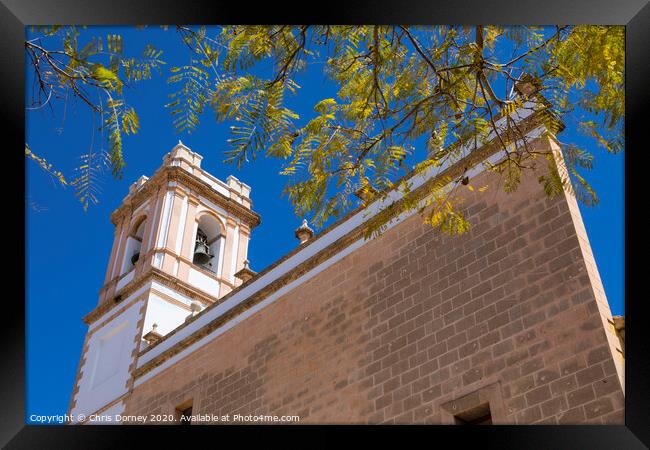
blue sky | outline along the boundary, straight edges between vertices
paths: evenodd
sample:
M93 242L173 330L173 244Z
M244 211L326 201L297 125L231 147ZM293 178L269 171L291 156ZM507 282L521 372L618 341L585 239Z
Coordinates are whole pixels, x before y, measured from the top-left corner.
M137 135L126 137L124 142L126 163L123 180L105 177L99 203L85 212L73 194L72 188L57 186L34 162L26 161L26 339L27 383L26 414L63 414L67 410L83 341L87 328L81 319L97 304L97 294L103 282L113 238L113 227L108 218L127 193L129 185L141 175L151 176L162 162L162 158L180 139L193 150L204 156L202 167L224 181L230 173L251 186L254 209L262 216L262 224L253 231L249 252L252 269L260 271L296 246L293 231L300 223L287 199L281 196L285 181L278 173L281 167L280 161L261 158L237 170L235 166L222 164L229 123L218 124L209 113L203 115L200 127L191 135L175 134L169 112L165 107L170 89L166 82L169 67L188 63L191 56L173 29L166 32L155 26L141 30L123 27L94 27L83 34L122 34L126 52L136 55L149 43L164 51L162 58L167 62L162 76L137 84L126 92L127 101L139 113L141 128ZM588 175L588 179L600 197L600 205L593 208L581 207L584 221L613 314L623 314L624 283L624 155L609 155L592 143L587 147L596 157L595 167ZM92 119L85 105L78 102L65 107L26 112L26 140L32 149L66 174L71 174L79 155L87 151L92 139ZM327 97L335 97L336 88L326 81L320 65L313 64L299 80L302 89L291 105L304 118L309 118L315 101ZM563 142L578 138L570 128L558 136ZM36 204L38 208L27 207L29 202ZM425 154L419 148L415 156ZM27 83L32 79L28 70Z

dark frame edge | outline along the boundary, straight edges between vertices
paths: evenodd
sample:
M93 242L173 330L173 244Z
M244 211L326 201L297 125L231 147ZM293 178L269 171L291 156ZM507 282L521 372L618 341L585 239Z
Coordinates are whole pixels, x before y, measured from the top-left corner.
M627 354L640 356L626 360L626 426L605 426L505 427L516 435L507 442L514 448L537 448L541 444L555 444L555 448L579 448L590 443L590 448L642 448L650 445L650 428L646 427L650 411L647 379L650 379L650 361L642 357L650 350L642 339L643 319L639 305L626 302L627 342ZM119 433L112 427L78 427L26 426L24 422L25 400L25 331L24 310L18 305L19 314L11 317L17 322L2 328L2 342L11 344L4 347L5 362L12 362L3 365L0 395L13 414L0 420L0 444L19 449L37 442L51 447L66 444L70 447L83 447L87 443L99 448L117 443L126 444L132 443L133 435L144 427L121 427ZM641 147L644 137L643 108L650 104L650 90L646 87L650 78L650 63L647 59L647 50L650 46L650 4L646 1L631 0L626 3L623 15L636 11L629 19L614 15L606 18L611 9L603 8L600 20L589 20L601 5L592 5L591 12L579 14L583 23L621 23L626 24L626 146ZM24 99L23 92L24 62L23 47L24 25L21 21L33 17L36 24L44 13L29 12L12 1L11 9L0 3L0 33L5 51L0 56L0 75L3 82L0 89L0 113L5 123L16 131L9 142L9 148L24 145ZM120 16L132 14L142 23L147 23L148 12L135 5L103 17L99 22L124 22ZM56 19L62 14L76 18L81 15L97 16L91 11L73 11L73 5L68 4L57 10ZM626 154L626 199L635 195L629 180L631 173L639 169L640 164L630 165ZM166 17L172 16L171 3L166 3L154 13L153 21L161 23L161 14ZM630 292L627 279L643 279L639 269L627 264L626 274L626 291ZM325 439L331 433L319 427L303 426L301 430L316 434ZM390 427L393 436L402 434L400 430L423 432L425 427ZM626 257L641 256L640 246L628 246L626 241ZM167 439L177 435L167 427L159 427L159 438ZM195 18L205 15L210 8L204 4L189 14ZM448 5L438 17L438 22L452 22ZM445 432L462 439L463 435L454 430L429 427L430 431ZM261 427L244 427L251 432L239 436L256 436ZM632 218L626 207L626 235L631 228ZM367 427L383 437L389 433L385 428ZM181 22L194 23L188 17L187 9L178 16ZM227 11L214 8L213 13L218 11L232 21L238 21ZM541 435L552 430L550 441L538 442ZM24 237L24 223L16 221L17 232ZM403 21L402 17L376 21L385 23ZM346 14L359 15L363 9L358 6ZM574 14L564 18L566 22L578 23ZM24 158L16 151L16 168L19 160L24 164ZM112 438L102 441L96 440L99 434ZM36 9L44 2L33 2L32 8ZM196 427L207 433L213 427ZM244 430L240 427L231 427L236 433ZM386 9L389 14L396 14L394 8ZM466 16L463 22L471 22L473 17ZM354 22L348 15L342 22ZM492 433L476 433L484 438ZM518 12L515 17L529 17ZM646 3L639 10L638 3ZM16 204L24 203L19 197ZM295 24L301 20L288 20ZM568 446L558 447L562 442ZM482 14L479 9L474 15ZM427 17L426 13L419 21Z
M643 256L640 245L630 245L630 239L625 239L625 284L626 294L625 311L627 328L626 343L626 353L637 357L626 358L626 394L625 398L626 414L626 427L646 446L650 447L650 428L647 423L650 415L648 380L650 380L650 362L647 357L650 350L642 331L647 329L641 309L640 298L630 287L630 280L643 280L643 275L636 264L627 264L627 261L639 261ZM647 81L650 77L650 62L647 49L650 48L650 3L646 3L630 20L626 26L626 103L625 134L626 148L642 149L647 138L647 130L644 117L650 103L650 89ZM640 224L632 218L632 205L643 205L636 180L643 180L640 160L633 165L625 155L625 213L626 235ZM636 229L634 233L637 237L644 234L644 229Z
M0 40L3 44L4 51L0 53L0 118L6 130L14 131L6 136L5 144L9 154L9 162L14 169L5 171L6 177L17 177L16 183L25 189L25 181L17 176L19 167L24 168L25 160L18 150L19 146L24 145L24 53L24 25L4 4L0 3ZM0 423L0 444L4 444L20 430L25 428L25 306L24 302L15 302L10 306L15 308L13 314L8 314L0 331L0 342L6 343L3 347L3 357L4 363L1 370L0 395L11 414L4 414ZM24 262L24 248L20 251L21 239L15 239L13 243L17 257L7 280L13 280L12 286L15 290L15 295L8 295L4 298L18 299L25 287ZM11 236L25 238L24 213L17 216L12 225ZM17 208L24 207L24 191L22 197L17 195L11 199L11 204Z

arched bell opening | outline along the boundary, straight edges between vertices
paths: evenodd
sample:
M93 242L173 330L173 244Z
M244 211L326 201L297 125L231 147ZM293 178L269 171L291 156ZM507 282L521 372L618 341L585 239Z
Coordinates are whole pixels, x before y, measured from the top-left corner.
M146 221L146 217L144 217L135 224L127 237L121 274L126 273L132 269L140 258L140 254Z
M205 214L197 220L197 229L194 243L193 262L196 265L217 275L219 274L220 266L220 255L223 248L224 236L222 232L222 227L217 219L209 215Z

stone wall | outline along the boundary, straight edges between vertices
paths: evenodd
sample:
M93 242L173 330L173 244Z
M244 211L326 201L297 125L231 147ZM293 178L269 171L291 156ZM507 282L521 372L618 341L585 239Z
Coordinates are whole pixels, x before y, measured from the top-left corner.
M473 192L461 186L456 195L462 198L473 228L465 235L449 237L430 229L417 214L376 238L156 376L136 387L126 401L125 414L174 414L178 406L192 404L192 414L299 415L301 423L454 423L489 405L493 424L563 423L623 424L624 420L624 397L615 362L616 354L608 340L576 230L575 218L566 197L546 198L536 180L541 173L527 173L515 194L504 193L495 174L484 172L471 181ZM488 184L486 192L477 189Z

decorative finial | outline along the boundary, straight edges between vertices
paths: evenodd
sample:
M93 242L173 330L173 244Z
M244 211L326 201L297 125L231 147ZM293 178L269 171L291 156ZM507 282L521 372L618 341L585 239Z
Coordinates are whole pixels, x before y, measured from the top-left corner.
M313 237L314 231L310 228L308 224L307 219L303 219L301 226L295 230L295 236L300 240L300 244L303 244Z
M193 316L197 314L203 309L202 306L202 305L199 301L193 300L190 305L190 308L192 312L191 315Z
M147 343L148 345L152 345L157 342L162 338L161 334L157 332L157 323L153 323L152 328L152 330L144 335L143 338Z
M368 204L373 198L375 198L378 193L377 189L370 185L366 184L358 189L354 194L360 199L361 199L364 204Z
M178 145L183 145L182 141L181 140L180 138L178 141Z
M245 283L251 279L256 275L256 274L257 273L250 269L249 265L250 263L248 259L247 259L243 261L243 268L237 272L234 276L242 281L242 283Z

